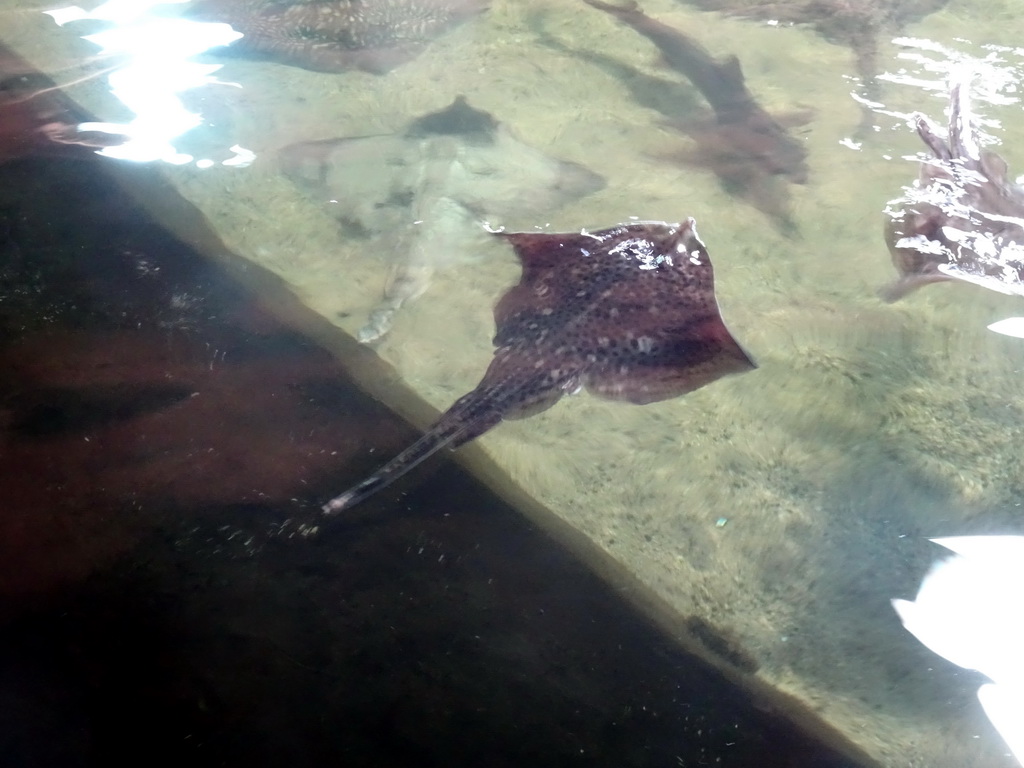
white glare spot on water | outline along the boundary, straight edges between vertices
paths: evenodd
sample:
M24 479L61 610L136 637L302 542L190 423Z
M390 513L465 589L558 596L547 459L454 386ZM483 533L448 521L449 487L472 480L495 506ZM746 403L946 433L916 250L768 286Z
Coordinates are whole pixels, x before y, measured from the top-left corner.
M1011 317L992 323L986 327L990 330L1000 334L1017 338L1024 338L1024 317Z
M931 539L956 554L935 564L925 577L914 601L895 599L892 604L905 628L933 652L962 667L979 671L992 681L980 687L977 695L986 714L1018 759L1024 759L1024 625L1018 588L1024 573L1024 536L956 536Z
M179 4L184 0L110 0L91 11L73 6L46 12L60 26L83 20L103 21L112 24L110 28L82 37L100 48L103 55L116 57L120 63L108 77L110 92L134 113L135 117L126 123L98 122L81 124L80 130L103 132L125 137L124 143L98 150L101 155L138 162L161 161L176 165L195 163L200 168L212 167L217 162L204 158L197 159L175 148L174 140L204 123L202 115L189 111L179 97L182 92L208 85L238 85L221 82L212 76L222 65L202 64L189 59L207 50L229 44L243 36L227 24L200 22L160 15L154 12L161 6ZM254 153L237 146L231 148L235 155L221 164L242 168L251 163Z
M222 165L229 167L247 167L252 164L256 157L255 153L250 150L244 148L237 144L230 147L230 151L235 153L233 157L223 161Z

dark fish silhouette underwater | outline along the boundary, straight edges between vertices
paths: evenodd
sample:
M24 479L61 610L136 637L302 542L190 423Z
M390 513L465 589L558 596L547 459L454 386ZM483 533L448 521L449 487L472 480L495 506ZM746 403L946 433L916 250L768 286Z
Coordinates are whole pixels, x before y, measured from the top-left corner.
M646 404L681 396L729 374L752 370L757 366L726 328L715 297L713 267L692 218L680 223L637 221L601 230L562 234L533 232L495 234L511 243L523 266L520 282L505 293L495 308L495 355L477 388L457 400L421 438L364 481L329 501L322 509L329 514L347 509L388 485L443 447L455 448L483 434L504 419L528 417L553 406L563 396L585 388L601 398Z
M954 280L972 283L1004 294L1024 295L1024 189L1010 178L1007 163L996 153L981 149L970 104L968 82L955 85L951 90L947 138L942 137L942 130L921 114L915 116L916 131L935 157L922 161L919 180L905 189L905 197L889 202L886 239L899 279L879 292L883 300L894 301L925 284Z
M780 24L791 24L811 27L825 39L835 44L848 46L854 53L856 74L861 82L862 92L867 104L862 104L862 118L856 134L865 135L875 123L875 114L869 104L880 101L879 60L880 41L899 36L907 26L944 7L949 0L679 0L704 10Z
M611 15L651 41L661 53L664 63L690 80L712 108L714 118L672 122L672 126L690 135L697 147L690 153L677 153L679 159L689 164L708 168L715 174L726 191L747 201L767 216L785 232L792 233L796 230L790 211L788 183L805 184L808 176L807 151L802 140L790 134L787 127L808 123L810 115L805 110L786 115L773 115L763 108L747 87L739 59L733 55L717 58L691 36L643 13L635 0L616 5L596 0L583 0L586 4Z

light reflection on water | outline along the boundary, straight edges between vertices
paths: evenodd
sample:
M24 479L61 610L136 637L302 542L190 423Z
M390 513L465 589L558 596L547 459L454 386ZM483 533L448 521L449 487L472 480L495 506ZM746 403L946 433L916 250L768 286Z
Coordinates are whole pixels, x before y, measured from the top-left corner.
M685 79L653 63L653 49L624 26L576 4L495 2L489 13L436 41L418 58L384 76L311 73L277 65L232 60L217 74L240 89L209 82L192 98L216 105L217 122L231 126L220 147L251 147L253 168L170 169L167 177L212 220L232 249L280 273L311 306L354 334L376 303L402 249L379 230L341 236L329 202L301 191L276 170L276 152L295 142L399 133L415 118L441 108L463 93L528 145L606 177L605 189L540 218L492 223L518 228L580 229L640 218L697 218L715 264L724 317L762 369L667 404L636 409L579 397L534 420L500 426L482 445L512 477L629 569L681 614L705 616L760 661L760 677L808 702L887 764L1009 764L979 714L963 714L973 690L917 650L888 607L889 597L911 593L931 558L927 537L1017 531L1024 407L1019 384L1024 352L1018 341L988 333L985 326L1020 311L1017 301L965 285L932 286L892 308L877 301L874 290L893 276L881 235L883 207L915 178L922 148L906 121L919 110L942 123L950 76L973 69L984 143L998 147L1012 169L1024 169L1024 122L1018 97L1024 53L1013 44L1023 30L1011 9L955 3L880 45L881 82L876 131L854 139L859 107L850 94L851 57L807 30L700 13L670 0L650 1L644 11L692 33L717 55L738 52L751 89L771 112L811 107L810 126L795 131L810 151L811 180L792 189L796 235L789 238L751 206L724 191L712 173L671 162L689 140L662 124L680 100L702 103ZM419 302L404 309L379 351L432 404L441 409L474 384L490 358L491 307L517 269L492 243L471 254L447 254ZM207 56L195 71L208 79L218 59Z
M205 23L160 15L161 6L178 5L188 0L130 3L112 0L88 12L76 6L46 12L60 25L86 21L109 22L109 28L81 37L100 47L100 55L118 60L106 77L111 94L136 115L128 123L90 122L79 125L81 132L98 131L125 137L124 142L99 150L99 154L118 159L140 162L161 161L177 165L195 162L198 168L210 168L214 162L211 158L196 158L175 148L175 140L192 130L204 125L203 115L190 111L177 94L197 88L233 85L216 80L212 75L222 67L218 64L201 64L190 59L210 49L227 45L242 36L227 24ZM247 166L254 158L253 153L234 143L227 151L232 155L221 162L226 166Z

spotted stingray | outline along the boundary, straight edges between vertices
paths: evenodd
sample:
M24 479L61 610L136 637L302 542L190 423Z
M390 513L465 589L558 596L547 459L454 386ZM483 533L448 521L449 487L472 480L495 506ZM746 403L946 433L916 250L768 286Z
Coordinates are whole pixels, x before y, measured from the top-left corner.
M601 397L644 405L683 395L728 374L749 371L757 366L727 330L715 299L713 267L692 218L682 223L634 222L592 232L567 233L495 233L511 243L522 264L522 279L500 299L495 309L495 354L478 387L455 402L423 436L377 472L323 506L328 515L351 507L399 478L441 448L456 448L491 429L503 419L530 416L552 406L564 395L584 388Z
M316 71L335 72L357 69L382 74L415 57L433 38L484 11L490 0L197 0L187 13L193 18L229 23L244 36L229 49L242 55L267 59Z

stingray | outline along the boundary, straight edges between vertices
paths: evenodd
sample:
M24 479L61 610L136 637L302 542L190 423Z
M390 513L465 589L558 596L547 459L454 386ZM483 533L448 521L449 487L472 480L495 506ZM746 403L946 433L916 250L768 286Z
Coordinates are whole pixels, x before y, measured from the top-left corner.
M401 305L425 292L433 271L477 249L479 238L487 236L480 224L484 220L494 226L529 226L563 205L601 189L605 179L577 164L557 160L519 141L489 114L472 107L460 96L448 108L414 119L401 134L298 143L282 150L281 159L285 173L322 199L348 235L365 239L375 251L392 255L391 271L382 300L358 335L363 343L376 342L388 332Z
M443 447L455 448L486 432L504 419L530 416L553 406L563 395L585 389L600 397L642 405L680 396L728 375L757 367L724 325L715 296L712 264L692 218L682 223L634 222L592 232L567 233L494 233L512 245L522 265L521 281L502 297L495 308L495 355L478 386L460 399L416 442L367 479L325 504L324 512L333 513L351 507L391 483Z
M998 154L980 148L969 100L969 83L955 84L951 93L947 135L923 115L914 116L917 132L934 156L921 163L920 179L906 190L903 198L889 202L886 239L899 279L881 291L882 298L892 302L927 283L955 280L973 283L998 292L1024 296L1024 189L1010 178L1008 166Z
M357 69L382 74L413 58L435 37L485 10L490 0L199 0L187 13L191 18L228 23L244 36L228 49L244 56L267 59L316 71L335 72Z
M828 41L849 47L854 53L857 74L861 81L866 102L858 133L863 134L875 124L871 104L879 102L878 69L878 47L880 37L895 37L910 23L940 9L947 4L948 0L778 0L767 2L760 0L680 0L704 10L720 11L730 15L784 23L809 25Z
M692 37L643 13L635 1L615 5L597 0L583 0L589 5L615 17L649 40L659 49L666 64L689 79L713 109L713 119L672 121L673 126L689 134L697 145L694 151L681 158L688 163L707 167L716 175L727 192L745 199L775 221L784 232L792 233L795 229L789 210L789 195L786 182L802 184L808 180L807 153L803 143L788 132L787 127L806 123L810 116L805 112L776 117L762 107L747 87L738 57L731 55L718 59Z

